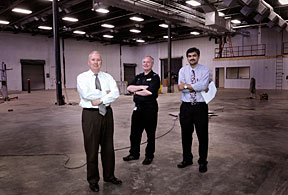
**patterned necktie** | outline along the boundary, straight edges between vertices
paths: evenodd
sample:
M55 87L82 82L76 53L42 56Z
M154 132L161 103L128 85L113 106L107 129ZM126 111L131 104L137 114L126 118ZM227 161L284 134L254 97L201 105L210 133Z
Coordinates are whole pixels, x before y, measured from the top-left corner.
M191 99L191 103L194 104L197 102L196 99L196 91L192 91L190 94ZM191 75L191 84L195 84L196 83L195 72L196 71L192 70Z
M106 107L103 103L99 105L98 104L99 109L99 113L104 116L105 116L106 112ZM101 89L101 85L98 77L98 74L95 74L95 83L96 89L102 90Z

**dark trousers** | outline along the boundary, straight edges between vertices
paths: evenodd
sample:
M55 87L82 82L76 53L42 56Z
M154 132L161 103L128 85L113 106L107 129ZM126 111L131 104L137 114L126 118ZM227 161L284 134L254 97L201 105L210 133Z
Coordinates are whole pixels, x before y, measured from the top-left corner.
M208 144L208 106L205 102L198 103L195 105L191 105L191 103L187 103L183 102L181 105L180 110L180 120L181 130L182 142L183 156L183 160L188 161L192 161L193 157L191 150L192 150L192 135L194 131L194 126L195 128L199 143L198 154L199 152L199 158L198 163L205 164L207 164Z
M115 161L114 147L113 140L114 127L113 118L113 114L112 109L108 106L107 111L105 116L100 115L98 109L83 109L82 116L82 128L84 136L84 143L86 155L87 167L87 179L89 183L98 183L99 179L100 179L98 165L98 156L99 146L101 146L101 156L103 171L103 176L104 180L109 180L114 177Z
M155 146L155 136L157 124L158 110L158 105L156 104L155 106L151 107L145 107L137 106L137 110L134 110L132 115L131 124L130 143L131 145L130 154L136 157L140 157L140 147L142 134L144 130L145 129L147 136L147 144L145 152L145 156L148 158L154 158Z

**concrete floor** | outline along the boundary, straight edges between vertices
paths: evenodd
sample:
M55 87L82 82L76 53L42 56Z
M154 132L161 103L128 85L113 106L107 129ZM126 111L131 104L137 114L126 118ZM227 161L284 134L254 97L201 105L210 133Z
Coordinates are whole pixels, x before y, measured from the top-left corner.
M103 182L101 177L99 194L112 195L151 195L182 195L215 194L240 195L244 194L273 195L288 195L288 189L288 95L288 91L263 90L259 92L267 92L270 100L248 99L248 90L234 90L223 89L218 91L216 98L209 105L209 109L212 114L209 123L209 141L208 172L203 174L198 173L197 157L198 142L195 135L193 144L194 164L184 169L178 169L176 165L182 160L180 129L179 121L168 113L178 113L180 104L180 93L164 94L159 95L159 115L157 135L161 136L170 130L172 131L156 140L156 151L153 163L147 166L142 165L145 144L141 148L141 155L140 160L131 162L123 162L122 157L128 154L128 149L120 149L129 146L130 119L133 105L131 96L122 96L112 106L114 111L115 129L114 139L116 151L116 176L123 180L123 184L119 186ZM30 94L23 92L9 96L19 98L0 104L0 195L32 195L36 194L47 195L59 195L70 194L77 195L94 194L90 190L86 181L86 166L76 169L68 169L64 167L68 155L70 160L66 166L74 168L85 164L85 158L81 125L81 108L77 105L55 106L56 92L52 91L34 91ZM75 103L79 101L77 91L71 88L67 92L69 102ZM147 138L144 132L143 141Z

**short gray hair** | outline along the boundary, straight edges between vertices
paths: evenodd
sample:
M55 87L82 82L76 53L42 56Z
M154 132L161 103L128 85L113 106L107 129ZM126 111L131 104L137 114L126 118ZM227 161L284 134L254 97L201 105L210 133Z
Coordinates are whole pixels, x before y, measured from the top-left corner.
M97 51L96 50L92 51L88 56L88 59L90 59L91 55L94 54L99 54L101 58L102 58L100 53Z
M145 56L143 59L147 57L149 57L151 60L153 65L154 63L154 58L151 56Z

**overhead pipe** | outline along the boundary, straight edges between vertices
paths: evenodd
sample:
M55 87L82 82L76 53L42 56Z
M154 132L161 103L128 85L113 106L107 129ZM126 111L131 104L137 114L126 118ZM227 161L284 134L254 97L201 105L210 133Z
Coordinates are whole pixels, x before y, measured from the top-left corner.
M196 15L198 14L193 15L192 13L188 13L180 10L176 8L170 7L167 6L156 2L153 2L149 0L140 0L136 2L137 1L129 0L111 0L107 1L103 0L94 0L93 3L97 3L102 2L109 5L130 11L133 10L133 12L138 13L156 18L158 19L170 21L171 23L175 23L183 26L190 27L198 28L203 30L208 31L211 33L218 34L217 29L212 28L207 26L205 26L205 19L204 19L200 17ZM195 10L192 12L197 13Z

